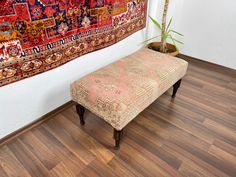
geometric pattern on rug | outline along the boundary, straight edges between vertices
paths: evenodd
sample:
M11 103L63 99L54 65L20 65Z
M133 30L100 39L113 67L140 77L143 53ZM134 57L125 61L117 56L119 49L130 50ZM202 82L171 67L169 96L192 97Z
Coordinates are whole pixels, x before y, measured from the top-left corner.
M52 69L62 65L80 56L109 46L127 37L137 31L146 27L147 0L0 0L0 87L32 76Z

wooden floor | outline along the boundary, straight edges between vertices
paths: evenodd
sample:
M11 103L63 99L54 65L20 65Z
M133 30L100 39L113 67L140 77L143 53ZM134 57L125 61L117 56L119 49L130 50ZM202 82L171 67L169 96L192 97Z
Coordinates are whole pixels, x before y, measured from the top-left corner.
M123 176L121 177L140 176L184 176L188 177L195 176L203 176L207 177L216 176L222 177L227 176L236 176L236 72L230 71L199 62L191 62L189 68L187 76L184 78L180 89L176 96L175 100L171 100L171 90L168 91L144 111L132 122L125 128L121 143L121 148L118 152L113 149L114 142L112 138L113 134L113 129L103 121L94 115L87 111L85 115L86 117L86 123L84 127L80 127L78 117L75 111L75 106L71 107L58 114L51 119L25 133L0 148L0 177L18 176L25 177L45 177L49 176L58 177L72 177L83 176L94 177L98 176L102 177Z

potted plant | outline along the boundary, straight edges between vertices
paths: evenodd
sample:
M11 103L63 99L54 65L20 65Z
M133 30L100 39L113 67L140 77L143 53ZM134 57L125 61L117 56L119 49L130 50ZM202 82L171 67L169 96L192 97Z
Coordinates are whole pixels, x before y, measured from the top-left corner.
M174 30L170 29L170 28L172 21L172 17L170 20L168 24L169 25L166 25L166 21L168 8L169 4L169 0L165 0L164 10L163 12L162 21L162 25L161 25L154 19L150 16L149 17L151 20L155 25L161 32L161 34L149 39L143 42L146 43L156 38L161 37L161 41L159 42L153 42L148 44L148 48L149 48L156 51L169 54L173 56L177 56L179 52L179 50L176 44L179 43L179 44L183 44L184 43L180 41L173 37L173 33L178 35L183 36L182 34ZM167 43L168 38L169 39L171 40L173 44Z

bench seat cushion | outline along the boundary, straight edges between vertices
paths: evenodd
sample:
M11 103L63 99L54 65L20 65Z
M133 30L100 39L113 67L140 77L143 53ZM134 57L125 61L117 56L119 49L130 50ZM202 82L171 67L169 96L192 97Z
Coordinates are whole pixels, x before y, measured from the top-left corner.
M73 100L80 104L113 126L115 129L120 130L161 95L186 74L187 67L188 63L181 59L180 59L156 52L146 48L143 48L133 54L123 58L78 80L71 84L71 93Z

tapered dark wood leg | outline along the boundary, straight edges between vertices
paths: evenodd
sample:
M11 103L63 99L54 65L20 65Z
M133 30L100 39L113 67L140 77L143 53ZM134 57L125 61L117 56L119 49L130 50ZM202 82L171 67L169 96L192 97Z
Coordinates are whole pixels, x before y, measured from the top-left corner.
M181 83L181 78L180 80L176 82L173 86L173 91L172 98L175 98L177 92L179 87L180 87Z
M120 141L122 130L118 130L114 129L114 134L115 144L115 148L117 151L120 147Z
M82 105L78 104L76 105L76 109L80 119L80 124L83 125L85 124L84 117L84 115L85 109Z

